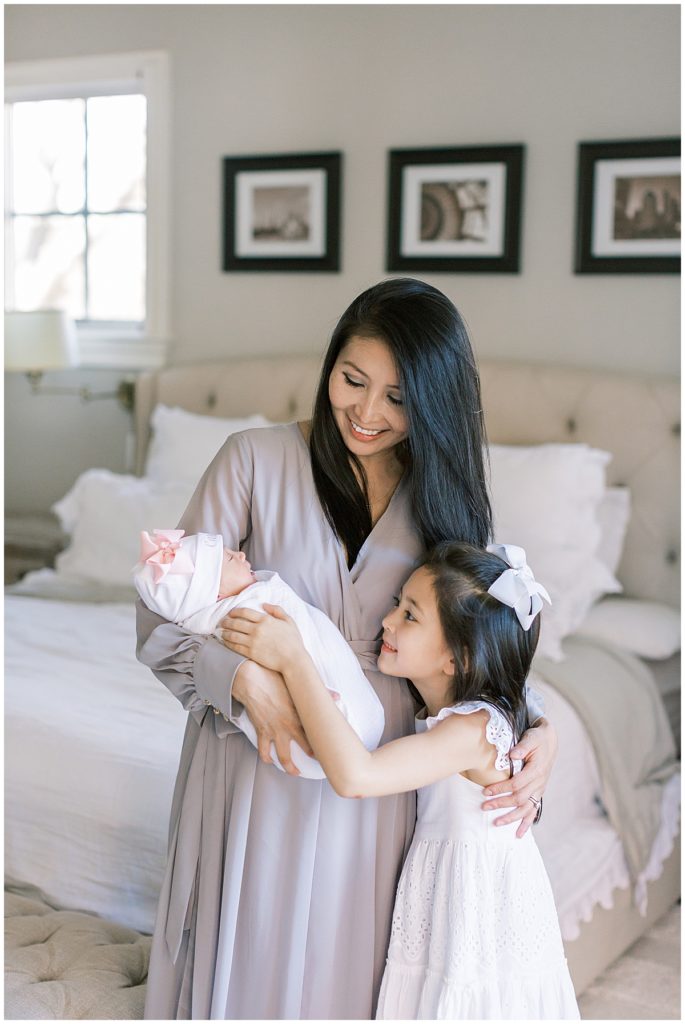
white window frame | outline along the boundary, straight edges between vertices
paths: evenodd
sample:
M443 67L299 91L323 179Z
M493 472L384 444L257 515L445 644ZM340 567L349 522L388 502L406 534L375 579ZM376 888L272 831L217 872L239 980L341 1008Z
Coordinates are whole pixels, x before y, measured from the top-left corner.
M80 325L77 330L81 366L139 369L164 365L170 334L169 300L170 296L170 138L169 59L167 53L152 51L98 56L27 62L11 62L6 65L5 103L25 101L143 92L147 101L146 317L144 330L128 325ZM7 164L5 170L6 181L10 181Z

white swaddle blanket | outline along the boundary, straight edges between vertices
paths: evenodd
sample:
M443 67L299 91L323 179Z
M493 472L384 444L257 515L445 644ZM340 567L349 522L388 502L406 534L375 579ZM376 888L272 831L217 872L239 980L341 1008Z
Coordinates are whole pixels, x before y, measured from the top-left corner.
M263 603L279 605L296 623L306 648L327 688L340 694L336 705L369 751L378 746L385 724L383 707L362 669L356 656L339 630L324 613L302 600L275 572L259 571L255 573L256 582L235 596L222 599L184 619L179 625L190 633L215 634L221 639L218 624L232 610L239 607L262 611ZM325 774L318 761L306 754L299 745L291 740L291 758L303 777L322 780ZM235 722L256 748L257 744L256 731L244 709ZM272 742L270 752L275 765L283 771Z
M156 579L152 566L141 562L133 569L134 581L141 596L150 609L173 620L190 634L216 635L220 639L219 623L233 608L244 607L261 612L264 603L279 605L296 623L306 648L327 688L339 694L336 704L367 749L376 749L384 729L385 719L382 704L366 677L356 656L341 633L324 613L303 601L274 571L254 572L255 582L236 595L204 604L218 590L223 548L220 536L199 534L185 538L176 545L192 557L189 568L166 576L161 582ZM318 761L306 754L299 745L291 740L291 757L303 778L324 779L325 774ZM256 731L244 708L235 723L256 748L257 742ZM276 767L284 771L272 742L270 753ZM182 531L172 531L177 542L182 536ZM191 614L184 614L195 606Z

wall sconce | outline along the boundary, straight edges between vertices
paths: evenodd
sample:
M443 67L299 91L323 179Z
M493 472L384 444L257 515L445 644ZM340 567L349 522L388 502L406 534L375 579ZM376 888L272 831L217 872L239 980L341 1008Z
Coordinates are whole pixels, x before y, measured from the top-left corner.
M44 372L67 369L79 365L74 321L61 310L40 310L31 312L6 312L4 318L5 372L24 372L29 380L33 394L46 394L77 395L84 401L115 398L128 412L134 408L135 382L128 380L120 381L116 391L106 392L97 392L88 387L76 388L40 385Z

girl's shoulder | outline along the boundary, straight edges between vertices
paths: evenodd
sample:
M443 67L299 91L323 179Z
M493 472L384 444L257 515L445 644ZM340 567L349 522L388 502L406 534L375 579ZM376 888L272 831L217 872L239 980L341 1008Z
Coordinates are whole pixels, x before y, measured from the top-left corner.
M457 716L477 716L471 719L474 731L484 732L486 741L497 749L495 768L509 771L510 765L509 751L514 744L514 737L512 728L503 712L493 704L482 700L475 700L455 704L441 709L438 714L425 719L425 728L429 730L441 723Z

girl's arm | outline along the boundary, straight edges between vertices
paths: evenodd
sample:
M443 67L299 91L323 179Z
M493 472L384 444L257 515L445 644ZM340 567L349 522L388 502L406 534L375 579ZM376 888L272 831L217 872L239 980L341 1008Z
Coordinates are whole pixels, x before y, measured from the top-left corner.
M309 655L303 648L301 654L288 663L283 673L285 681L313 750L335 791L343 797L375 797L417 789L469 768L482 767L485 762L483 749L485 711L466 717L451 716L429 731L394 740L373 751L366 749L330 698Z
M464 717L451 716L429 731L393 741L372 752L367 751L341 713L335 706L302 642L294 623L280 608L264 605L270 616L262 616L247 609L238 609L229 617L242 620L237 629L226 630L223 636L232 649L282 673L313 750L335 791L344 797L374 797L416 789L469 768L483 768L492 760L492 748L485 738L485 711Z

